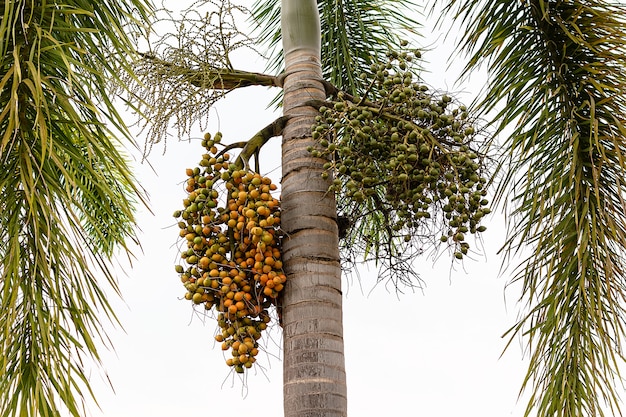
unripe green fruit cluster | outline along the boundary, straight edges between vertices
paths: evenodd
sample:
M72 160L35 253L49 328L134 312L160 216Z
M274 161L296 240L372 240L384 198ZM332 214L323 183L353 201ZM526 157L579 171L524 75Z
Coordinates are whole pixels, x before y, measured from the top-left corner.
M451 96L430 94L428 87L417 82L414 73L407 69L409 61L407 53L389 53L390 61L385 64L374 64L362 78L370 80L368 95L362 99L339 94L337 100L319 108L320 114L312 128L312 136L319 141L319 146L308 149L314 156L326 159L323 176L332 179L330 190L336 192L340 207L349 208L352 212L343 214L353 217L376 210L384 214L383 228L391 232L390 238L401 237L407 242L414 236L422 235L431 230L433 222L439 222L442 233L440 241L452 244L458 259L468 252L469 246L465 234L483 232L486 228L480 224L482 218L490 212L486 196L483 158L473 147L477 135L464 106L454 106Z

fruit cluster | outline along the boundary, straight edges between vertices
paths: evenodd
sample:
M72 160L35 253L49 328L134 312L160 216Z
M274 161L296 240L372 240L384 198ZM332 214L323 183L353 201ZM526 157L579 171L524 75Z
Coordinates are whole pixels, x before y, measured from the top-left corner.
M439 222L440 242L451 242L457 259L461 259L469 248L465 234L481 232L487 229L479 224L484 215L489 212L486 196L483 158L474 150L476 135L465 106L454 106L452 98L446 94L437 96L428 91L428 87L417 82L414 72L408 69L412 56L406 52L390 52L388 63L371 65L370 72L361 76L370 83L365 97L357 98L339 92L336 100L320 107L320 113L313 127L313 137L319 140L320 147L309 148L313 155L327 159L324 176L333 178L332 190L338 194L339 215L349 218L355 232L362 236L376 236L379 246L386 239L409 242L415 237L433 235L433 223ZM358 241L360 236L350 236Z
M227 153L218 153L216 145L222 140L218 132L212 140L210 134L206 134L202 144L209 152L203 155L198 167L187 170L186 191L188 195L183 201L184 209L175 212L174 217L178 218L179 236L185 241L181 256L185 264L175 266L187 291L184 297L196 304L203 304L206 310L215 309L218 313L217 319L221 332L215 339L222 344L222 350L231 350L233 356L225 362L239 373L251 367L259 350L258 340L270 319L268 308L275 302L287 279L282 269L280 246L280 202L270 194L278 188L270 179L259 174L243 169L237 164L229 162L231 156Z

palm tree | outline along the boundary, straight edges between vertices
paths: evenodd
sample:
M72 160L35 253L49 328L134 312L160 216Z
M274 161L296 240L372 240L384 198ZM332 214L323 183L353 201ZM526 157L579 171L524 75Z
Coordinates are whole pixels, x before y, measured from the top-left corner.
M465 35L462 48L472 52L467 71L487 61L494 79L476 108L484 114L495 109L491 124L499 134L514 122L518 124L500 147L498 199L510 198L515 220L504 248L510 253L529 246L532 254L520 265L515 279L522 281L528 311L510 332L527 336L532 355L526 385L534 391L526 415L553 416L603 415L605 401L614 413L620 411L613 379L618 378L624 323L623 261L626 229L623 188L625 120L625 7L618 4L582 0L462 2L449 1L447 10L462 24ZM0 126L2 213L0 235L2 319L0 377L2 415L59 415L57 399L77 417L83 390L90 391L81 360L85 353L98 361L99 311L116 320L94 272L102 273L115 290L115 280L107 266L108 257L133 234L133 200L142 199L111 132L100 121L109 121L128 139L124 125L108 98L108 80L131 85L133 77L125 57L133 49L121 26L129 20L135 29L149 15L146 6L138 1L129 6L114 3L54 5L18 1L5 4L0 31L3 35ZM284 97L282 226L288 236L282 248L288 281L282 301L285 357L285 416L343 416L347 415L342 333L338 209L349 196L357 202L347 207L370 213L355 224L349 242L364 234L364 254L398 256L403 247L387 219L406 213L426 220L431 212L395 208L377 185L365 196L338 185L342 201L334 201L332 176L326 177L329 153L318 149L321 144L310 131L313 124L330 133L321 118L346 114L345 107L393 127L388 137L407 127L407 137L431 140L443 153L427 173L434 185L447 160L460 176L474 177L473 169L460 172L458 163L472 167L472 151L464 141L474 137L471 127L456 146L436 135L455 119L439 110L451 100L421 94L423 116L399 117L396 106L369 103L385 93L369 91L377 82L354 76L367 69L384 77L383 52L396 41L390 27L414 25L398 11L409 2L270 0L259 2L254 11L265 39L275 43L282 39L285 72L276 76L234 70L227 52L241 45L230 41L239 32L222 24L234 7L222 1L214 44L200 56L174 48L172 55L145 54L143 63L156 87L134 92L155 106L162 118L153 132L157 137L177 109L182 132L194 118L190 105L211 104L232 88L249 85L282 86ZM454 232L441 238L454 240L460 259L467 249L458 223ZM457 195L453 184L440 181L442 195ZM453 223L456 207L438 205ZM185 98L206 96L186 106L181 86L189 89ZM482 205L480 187L470 193ZM377 240L387 239L389 246L378 249ZM402 263L394 272L409 272Z
M622 155L624 132L624 6L595 2L569 1L544 1L516 2L503 0L495 2L449 2L447 10L461 23L466 34L463 49L473 51L467 71L487 60L495 78L477 109L485 114L506 99L505 109L497 111L492 123L498 134L513 122L519 123L509 137L497 168L504 180L499 183L498 199L511 196L516 222L505 247L509 252L530 245L533 255L521 265L516 279L524 281L524 299L528 300L529 311L511 331L528 335L532 356L526 385L534 389L527 413L536 409L540 416L601 415L601 402L606 398L610 407L617 407L617 394L612 385L617 372L623 325L621 265L624 243L624 209L621 179L625 168ZM319 84L320 73L338 87L352 94L364 93L357 76L368 56L366 35L378 27L360 19L371 11L371 2L319 2L320 24L311 3L270 0L258 2L254 12L261 25L263 38L276 46L282 35L276 23L281 20L286 73L273 84L285 86L285 114L297 108L298 118L289 121L283 133L285 228L292 236L285 245L285 266L290 277L284 301L286 414L304 412L299 406L331 404L330 414L343 412L334 409L344 396L341 363L341 327L336 320L317 321L325 310L312 306L306 314L289 315L307 303L329 306L328 311L340 311L335 242L331 241L334 204L324 192L328 183L310 180L322 171L320 159L306 157L304 148L313 143L305 130L315 113L309 115L307 105L329 93L328 85ZM312 375L333 375L326 392L316 385L312 397L293 395L291 389L308 378ZM325 335L305 342L308 336L291 334L291 328L315 329L321 324L331 326L328 351L318 348ZM314 288L299 283L311 270L332 282ZM290 101L296 80L305 74L306 101ZM314 347L291 359L292 350L299 339ZM304 178L313 193L291 184L296 178ZM377 237L376 228L361 224L358 230ZM322 57L310 37L322 38ZM296 70L291 69L291 57L306 54L307 59L298 58ZM293 140L291 134L296 120L303 124ZM307 35L300 37L289 31L293 24ZM317 300L310 296L323 289L330 293ZM320 352L327 353L320 362L305 363L310 358L320 357ZM319 204L308 199L317 190ZM305 251L306 262L299 258L296 251ZM275 59L275 69L282 68L281 60ZM301 223L289 217L302 215ZM350 32L342 28L365 29ZM311 316L310 322L297 320ZM324 28L317 37L317 26ZM310 174L299 177L300 170ZM302 202L291 201L302 196Z
M0 308L0 416L60 416L63 411L77 417L83 414L83 399L93 395L88 377L89 362L100 363L99 348L108 341L102 323L118 321L109 302L109 294L118 292L116 278L109 266L110 258L120 251L128 252L127 239L136 240L134 213L136 205L144 201L143 193L134 181L123 147L134 143L111 99L111 82L132 69L128 58L133 51L133 40L128 31L142 31L150 13L150 7L144 1L56 2L16 0L2 3L0 29Z
M364 92L363 80L356 75L360 69L369 67L395 40L384 24L375 24L374 17L389 16L398 27L406 27L413 22L390 10L392 5L407 6L401 2L390 2L383 8L371 6L370 2L328 2L283 0L280 4L280 31L284 61L283 112L290 119L282 133L282 226L288 238L282 247L285 270L288 277L282 308L284 358L283 387L285 416L347 416L347 400L342 315L341 266L338 237L337 209L334 194L328 192L332 180L323 178L325 158L316 157L306 150L319 145L310 132L319 114L318 108L309 105L313 101L324 101L329 94L327 79L350 93ZM268 25L263 25L266 34L277 33L267 17L276 15L278 2L257 2L256 15ZM320 23L320 9L323 17Z
M329 181L321 178L324 160L312 158L306 148L316 145L311 135L311 128L318 113L317 109L305 104L311 100L326 98L322 77L319 15L316 0L303 1L282 1L281 14L285 70L283 110L285 116L291 117L283 132L282 161L282 224L288 238L283 247L284 266L288 279L282 308L284 357L283 387L285 416L345 416L347 412L347 397L343 337L341 278L336 210L333 193L328 193Z
M485 96L476 106L481 113L497 109L491 123L499 134L515 121L519 123L505 142L497 169L503 178L498 187L498 199L511 196L515 222L505 248L509 253L523 247L532 247L532 255L520 266L516 280L522 280L529 310L511 332L527 335L532 354L528 376L523 385L534 390L526 414L536 411L541 416L602 415L605 399L611 409L617 410L617 394L612 384L618 373L623 322L623 309L624 199L621 179L625 170L623 155L624 121L624 6L602 2L562 1L517 2L504 0L495 2L449 2L448 10L465 29L463 48L473 52L467 71L487 61L494 78ZM334 241L321 242L332 235L333 201L320 198L313 209L308 195L290 182L304 168L308 185L322 193L327 184L311 180L322 161L305 158L304 148L292 148L309 140L304 127L291 140L292 119L283 133L285 230L311 237L286 242L285 253L290 282L284 299L286 415L296 415L302 407L332 404L328 415L343 415L334 408L344 395L341 366L340 325L334 321L317 322L324 310L313 307L299 317L311 317L310 324L288 315L307 302L329 306L328 311L339 311L341 305L335 301L340 290L334 266L337 261ZM297 77L308 74L302 86L310 96L304 105L327 94L317 82L320 73L350 93L359 93L358 81L350 85L362 64L356 57L368 56L353 50L352 37L340 29L366 15L369 6L363 2L318 2L321 14L322 63L332 63L318 68L316 50L306 36L298 37L289 31L293 22L308 35L317 33L318 20L310 3L283 1L280 7L284 40L286 113L297 107L299 124L308 112L287 98ZM324 336L302 344L316 346L293 359L290 352L296 341L308 339L291 333L291 327L312 330L323 324L333 327L328 337L336 342L328 351L318 348ZM277 30L278 2L270 0L257 3L256 15L262 23L264 38L276 44L282 34ZM296 398L291 389L307 371L309 376L334 375L326 392L317 384L313 396ZM292 254L296 249L321 266L310 268L336 284L323 284L313 290L299 282L306 263ZM308 51L308 59L300 60L296 70L290 69L292 53ZM323 352L328 365L304 363ZM323 289L330 293L317 301L307 296ZM325 10L344 23L331 25ZM302 212L302 224L288 217ZM300 286L307 289L303 300L297 298ZM309 223L316 211L322 216ZM300 203L292 203L292 198L303 197ZM496 106L504 100L504 110Z
M197 102L196 92L206 94L205 103L212 103L232 88L250 85L281 86L283 93L282 107L287 124L279 133L282 137L281 226L286 236L281 251L288 282L281 301L284 355L284 416L347 416L347 401L343 338L341 276L337 211L333 193L329 192L330 180L323 177L325 159L312 155L308 149L316 146L317 140L312 137L311 127L319 114L317 102L323 102L329 94L328 89L344 88L352 94L364 90L363 80L353 75L357 69L382 59L390 46L399 42L388 28L394 24L407 28L415 22L402 16L399 9L392 11L392 6L404 5L409 2L390 2L385 7L373 6L368 2L349 2L344 5L337 2L320 2L324 18L320 21L317 0L258 3L256 17L265 23L263 36L282 40L282 54L271 60L277 70L284 65L284 71L276 77L233 70L228 57L229 49L221 49L219 54L210 47L197 52L195 36L200 36L202 45L237 45L230 14L237 8L226 1L220 4L218 15L230 17L220 20L218 25L194 9L184 14L185 29L173 48L167 45L148 54L141 70L150 89L140 86L136 91L144 100L153 102L158 108L151 118L161 126L167 126L170 117L175 117L177 126L187 126L190 112L173 113L171 104ZM321 58L321 24L341 31L341 35L333 39L327 31L323 49L330 52L338 40L345 41L343 53L337 53L323 65ZM361 17L352 24L346 12L357 13ZM252 138L241 153L250 155L246 148L255 143ZM335 83L331 86L325 79L325 74ZM272 35L278 29L283 38ZM223 31L224 19L230 30ZM157 94L166 91L167 99ZM201 59L202 55L210 56L211 60ZM206 33L196 34L197 28ZM390 16L388 21L379 17ZM151 132L163 131L160 127ZM324 74L323 68L332 72Z

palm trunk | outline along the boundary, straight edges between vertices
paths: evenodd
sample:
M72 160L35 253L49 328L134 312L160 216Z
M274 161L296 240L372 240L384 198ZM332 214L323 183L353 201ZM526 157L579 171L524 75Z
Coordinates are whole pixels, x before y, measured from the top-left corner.
M283 133L282 163L283 167L282 190L282 226L288 237L283 246L284 266L288 279L284 294L282 315L284 344L284 417L346 417L347 403L343 339L341 277L334 196L327 192L329 183L321 178L323 160L311 156L306 147L315 145L311 135L311 127L317 114L316 109L304 105L308 100L325 98L320 61L320 25L316 0L282 0L282 30L286 77L284 81L284 114L291 117Z

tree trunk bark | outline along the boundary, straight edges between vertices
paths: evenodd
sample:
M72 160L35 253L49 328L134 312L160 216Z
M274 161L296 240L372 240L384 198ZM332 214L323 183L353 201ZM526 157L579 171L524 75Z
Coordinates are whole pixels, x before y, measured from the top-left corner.
M282 0L281 18L286 77L284 81L284 114L291 117L283 132L282 155L282 170L281 223L287 237L283 244L283 259L287 278L282 307L284 354L284 417L345 417L347 413L347 402L343 338L341 276L336 218L336 208L333 194L328 192L329 182L321 178L324 160L310 156L307 147L316 145L311 136L311 127L317 114L317 109L303 105L306 101L325 98L320 60L320 26L316 0Z

